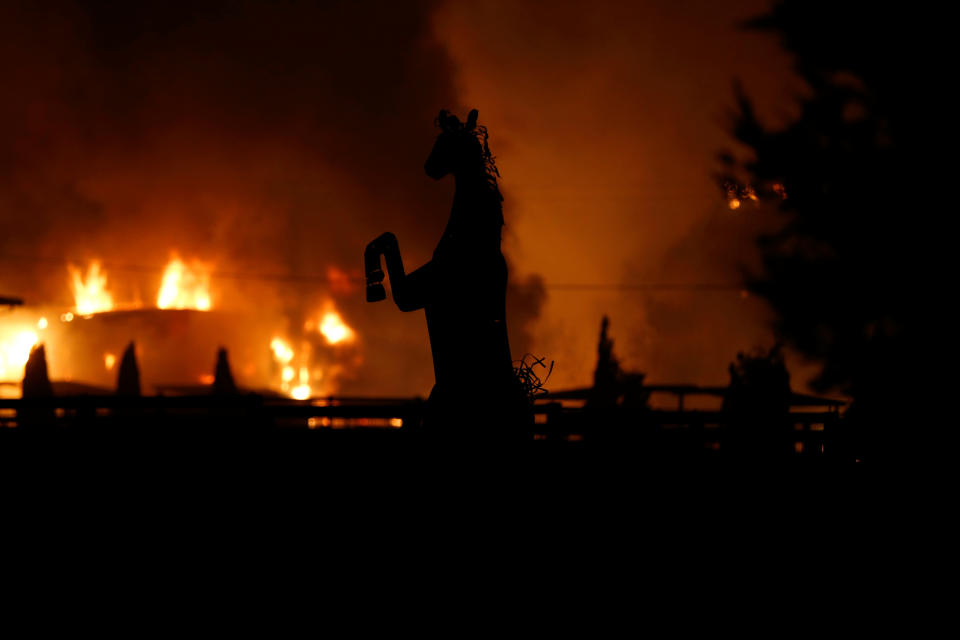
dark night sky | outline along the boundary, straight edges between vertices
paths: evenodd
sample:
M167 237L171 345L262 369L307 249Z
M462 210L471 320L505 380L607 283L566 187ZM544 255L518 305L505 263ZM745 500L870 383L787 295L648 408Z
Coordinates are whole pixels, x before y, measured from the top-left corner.
M504 245L518 282L536 273L549 283L727 282L738 279L738 264L752 261L752 235L769 223L753 212L727 209L712 178L716 152L727 144L726 111L733 103L731 80L738 76L770 119L790 114L792 92L800 90L773 38L740 30L735 24L764 10L765 1L503 2L45 2L4 2L0 7L0 67L5 89L0 106L0 253L163 265L172 247L237 271L323 273L328 265L358 269L364 243L383 230L395 231L410 267L427 260L447 217L454 186L434 183L421 170L435 134L433 119L440 108L478 108L503 177L506 229ZM549 289L541 308L536 294L514 296L513 342L556 361L555 387L589 383L601 315L611 314L617 351L626 366L647 372L650 380L722 383L736 351L773 343L762 303L734 292L586 293ZM364 306L358 293L339 304L367 341L365 378L357 389L370 393L424 393L433 379L422 315L404 316L385 305ZM223 283L224 306L262 304L293 311L323 298L323 291L251 281ZM64 274L40 263L14 269L2 261L0 290L52 302L69 302ZM121 296L140 285L115 273Z

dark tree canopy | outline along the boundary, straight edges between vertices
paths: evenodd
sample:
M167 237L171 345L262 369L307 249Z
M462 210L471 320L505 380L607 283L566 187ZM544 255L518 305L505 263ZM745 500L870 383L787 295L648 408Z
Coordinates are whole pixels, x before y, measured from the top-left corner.
M748 274L749 287L767 301L775 313L777 335L790 346L823 365L814 385L820 390L850 393L858 410L874 417L904 407L925 376L918 359L933 332L931 305L938 293L925 285L936 274L938 218L946 212L941 209L934 146L946 146L930 77L936 61L927 49L917 47L917 37L928 35L936 18L915 9L883 9L882 4L786 0L746 26L775 32L795 59L796 69L810 89L799 100L800 116L784 128L770 128L760 121L748 96L737 87L738 108L733 125L733 136L751 152L744 160L722 153L724 188L735 197L780 209L784 223L777 232L758 238L763 260L762 272Z

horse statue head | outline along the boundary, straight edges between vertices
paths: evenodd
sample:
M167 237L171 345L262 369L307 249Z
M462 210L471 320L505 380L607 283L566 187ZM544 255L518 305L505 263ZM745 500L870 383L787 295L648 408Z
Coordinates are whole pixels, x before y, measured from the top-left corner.
M478 110L472 109L465 122L461 122L456 116L445 110L441 110L435 122L441 131L424 166L427 175L438 180L449 174L453 174L457 181L457 195L462 193L468 202L465 208L475 214L479 212L490 213L490 216L471 216L476 220L483 219L494 223L497 230L503 225L502 196L498 186L499 173L488 145L488 135L486 127L477 125ZM465 201L461 198L459 206L455 200L454 213L464 210Z
M478 111L474 109L469 112L466 122L461 122L454 114L442 109L434 123L442 129L424 166L427 175L438 180L451 173L456 176L469 175L473 173L490 177L499 176L487 143L487 131L485 127L477 125Z

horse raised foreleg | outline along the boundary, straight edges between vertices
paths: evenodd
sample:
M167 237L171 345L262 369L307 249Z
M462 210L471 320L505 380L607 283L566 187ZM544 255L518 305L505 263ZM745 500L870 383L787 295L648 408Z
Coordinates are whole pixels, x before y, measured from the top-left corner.
M411 311L423 308L425 299L427 284L428 265L406 275L401 256L398 243L395 235L387 231L368 245L365 254L365 265L367 277L367 300L372 303L383 299L387 296L382 284L384 274L380 267L380 255L384 256L389 277L394 301L401 311Z

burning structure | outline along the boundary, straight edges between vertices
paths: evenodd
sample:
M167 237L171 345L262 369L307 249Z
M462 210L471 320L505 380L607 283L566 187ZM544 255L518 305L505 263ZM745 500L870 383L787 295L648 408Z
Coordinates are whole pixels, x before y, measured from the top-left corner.
M111 389L115 388L121 355L126 344L135 343L145 393L194 391L214 385L214 366L219 349L229 349L237 387L278 393L298 399L335 393L339 377L360 359L358 334L343 319L331 298L304 318L289 317L272 310L216 308L215 274L210 266L198 261L186 262L174 255L164 270L152 305L138 299L123 301L112 292L110 274L100 261L92 261L84 270L68 264L68 279L75 303L69 310L52 307L25 307L0 315L0 379L5 397L18 397L26 363L33 348L44 345L52 379Z

